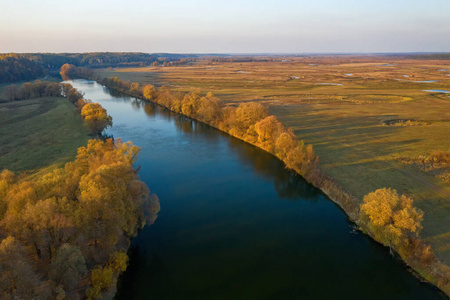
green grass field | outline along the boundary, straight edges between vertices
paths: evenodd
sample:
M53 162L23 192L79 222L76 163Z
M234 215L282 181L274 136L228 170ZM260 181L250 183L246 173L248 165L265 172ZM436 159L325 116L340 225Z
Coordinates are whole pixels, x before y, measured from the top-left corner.
M365 194L383 187L391 187L415 199L415 204L425 212L422 235L431 245L438 257L450 265L450 186L413 166L400 163L396 158L401 156L414 157L436 150L450 150L450 94L430 93L422 90L437 89L450 90L450 72L440 70L450 69L450 61L397 59L382 57L343 57L314 58L290 57L271 62L231 63L212 63L207 60L201 60L192 66L174 67L156 67L100 70L98 74L103 77L116 76L123 80L169 86L174 90L189 91L200 89L205 92L212 91L227 103L234 104L250 101L262 102L269 106L271 113L279 117L282 122L293 129L298 136L314 146L320 158L321 168L350 192L361 199ZM387 126L383 122L397 119L429 121L428 126Z
M75 158L78 147L86 145L90 134L83 124L82 119L71 102L64 98L37 98L35 99L0 103L0 170L5 168L14 171L30 171L56 164L64 163Z

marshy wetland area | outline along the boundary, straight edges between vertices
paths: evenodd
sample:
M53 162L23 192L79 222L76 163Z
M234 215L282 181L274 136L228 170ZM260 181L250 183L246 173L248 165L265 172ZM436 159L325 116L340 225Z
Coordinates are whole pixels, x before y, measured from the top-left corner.
M234 106L242 103L257 102L268 106L270 113L276 116L300 138L312 145L320 160L320 169L361 202L364 195L384 187L391 188L414 199L414 204L424 212L421 236L430 245L433 252L446 265L450 265L450 170L448 164L433 163L433 152L450 150L450 98L446 92L450 90L450 61L394 56L328 56L276 57L254 57L251 61L227 59L204 58L179 66L107 69L98 70L97 75L101 77L117 77L122 80L169 87L173 91L191 92L197 90L212 92L228 105Z

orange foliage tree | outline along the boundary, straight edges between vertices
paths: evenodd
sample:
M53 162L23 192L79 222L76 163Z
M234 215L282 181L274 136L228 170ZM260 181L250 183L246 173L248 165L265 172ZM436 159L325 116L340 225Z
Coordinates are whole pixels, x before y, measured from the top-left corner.
M396 190L388 188L383 188L375 191L364 196L360 211L360 219L377 238L379 240L386 245L393 246L404 246L410 241L418 236L422 228L421 222L423 218L423 212L413 206L413 200L403 195L399 196Z
M106 110L98 103L88 103L82 106L81 113L86 125L92 133L97 134L101 134L102 131L108 127L112 126L112 117L108 115Z

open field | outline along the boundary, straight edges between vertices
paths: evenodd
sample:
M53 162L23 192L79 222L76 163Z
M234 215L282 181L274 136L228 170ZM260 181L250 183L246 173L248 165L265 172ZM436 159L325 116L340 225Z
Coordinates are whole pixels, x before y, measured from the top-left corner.
M425 212L422 236L431 244L435 252L445 263L450 264L450 185L412 166L399 163L398 157L415 157L438 149L450 150L450 94L426 92L422 90L450 90L450 61L404 59L388 57L343 57L286 57L264 62L212 62L206 59L189 66L177 67L158 67L119 69L105 69L98 72L101 77L116 76L123 80L169 86L174 90L185 91L201 90L213 92L223 100L231 104L249 101L259 101L269 106L272 113L277 116L301 138L314 145L321 162L321 168L350 192L361 199L364 195L381 187L391 187L414 198L415 204ZM392 120L417 120L420 126L390 126L385 124Z
M34 170L54 164L60 164L74 159L78 147L86 145L89 138L89 133L72 103L64 98L38 98L12 102L0 103L0 170L5 168L16 171Z

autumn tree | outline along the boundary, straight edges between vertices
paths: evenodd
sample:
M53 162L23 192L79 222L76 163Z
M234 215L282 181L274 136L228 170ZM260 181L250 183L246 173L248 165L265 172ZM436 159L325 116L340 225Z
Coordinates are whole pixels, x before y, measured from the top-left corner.
M49 295L46 292L44 283L37 274L34 269L30 259L27 256L26 248L16 239L10 236L1 242L0 247L0 299L47 299Z
M200 91L196 91L186 95L185 96L182 101L182 105L181 112L185 115L194 117L196 114L200 105L200 101L201 93Z
M130 87L130 91L133 95L138 96L136 97L142 96L141 90L140 88L140 84L136 82L132 82L134 83L131 83Z
M46 250L50 259L52 259L55 253L63 243L65 243L75 236L76 229L71 214L75 208L74 204L68 201L67 198L57 199L53 197L39 201L34 204L28 204L24 210L24 223L27 224L27 228L32 232L35 238L37 237L43 250Z
M115 272L122 272L126 270L129 259L127 255L124 251L115 251L110 257L108 264L111 269Z
M263 119L268 116L267 109L259 103L252 102L250 103L244 103L239 105L235 112L235 116L233 118L234 122L229 124L230 128L229 133L232 135L242 138L247 141L252 143L256 142L257 138L257 134L255 130L255 124L259 121Z
M90 287L86 291L86 295L88 299L98 299L102 298L101 292L109 288L113 285L114 279L114 273L113 269L107 266L103 267L99 266L93 269L91 274Z
M139 148L129 143L123 143L118 139L115 144L111 139L104 142L97 140L90 140L87 147L83 147L79 149L75 164L88 171L86 175L80 176L79 187L79 204L84 212L81 220L86 234L93 240L95 245L106 248L114 246L122 232L132 235L145 223L143 212L149 191L145 184L138 179L133 167L134 160L137 155Z
M52 260L51 264L50 279L57 284L60 284L65 287L66 290L73 290L78 284L78 283L87 271L85 263L85 259L79 247L69 244L63 244L58 251L56 257Z
M81 114L89 130L95 134L101 134L102 131L108 127L112 126L112 117L108 115L106 110L98 103L88 103L82 107Z
M145 99L151 100L155 100L154 99L156 95L156 90L154 86L150 84L145 84L142 88L142 95L143 95Z
M197 111L197 114L200 120L206 123L215 125L220 123L222 118L222 104L219 98L215 97L212 93L207 93L206 97L202 97Z
M397 191L389 188L381 188L364 196L360 211L360 220L368 226L369 231L373 233L383 244L391 246L402 246L413 238L417 237L422 228L421 222L423 218L423 212L413 206L413 200L404 195L398 196Z
M62 65L60 69L60 74L63 80L69 80L71 76L75 75L76 71L76 67L74 65L66 63L67 64Z
M268 116L255 124L255 130L258 135L257 141L260 146L265 150L269 152L274 153L275 151L276 141L283 131L285 131L284 126L278 120L275 116Z
M280 158L282 161L286 161L289 152L296 147L297 143L294 134L291 132L286 131L286 132L281 133L276 140L275 145L275 152L276 156Z

